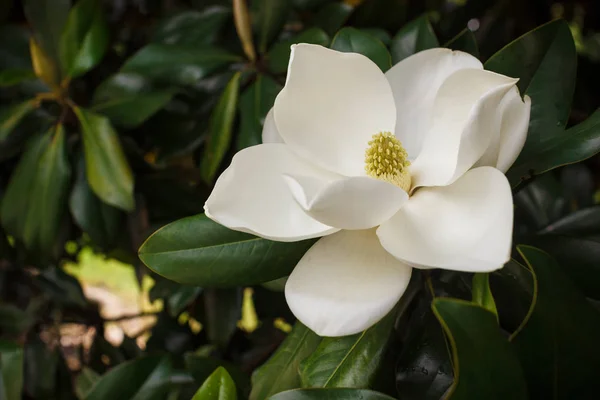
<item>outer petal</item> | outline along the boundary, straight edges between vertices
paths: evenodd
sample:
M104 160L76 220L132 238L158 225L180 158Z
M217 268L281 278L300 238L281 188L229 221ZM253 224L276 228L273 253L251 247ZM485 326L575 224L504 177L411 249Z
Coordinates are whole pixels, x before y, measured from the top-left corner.
M277 97L274 105L276 125L285 142L293 148L297 153L323 167L347 176L364 176L364 153L373 134L383 131L393 132L395 126L396 114L393 96L387 80L379 68L368 58L359 54L339 52L314 45L301 44L292 46L286 85Z
M494 132L493 128L501 124L501 115L498 111L499 105L506 94L518 80L488 71L475 69L462 69L451 75L442 85L437 94L432 113L433 119L431 129L424 139L421 151L411 166L411 172L414 186L436 186L450 184L475 164L485 152L489 145Z
M494 136L488 148L476 165L479 166L493 166L503 172L507 171L517 158L524 145L527 135L530 116L531 100L528 95L522 100L517 88L513 87L504 97L499 107L499 113L502 119L500 124L489 129L495 128Z
M285 143L279 132L275 123L274 116L274 110L272 107L267 114L265 120L263 127L262 136L262 143Z
M298 157L285 144L264 144L246 148L235 155L231 164L218 179L213 190L204 207L207 216L217 222L232 229L250 233L272 240L283 241L295 241L329 234L337 230L317 221L306 214L293 198L282 175L286 173L294 173L318 176L323 173L326 177L328 173Z
M422 143L431 126L434 102L438 91L446 79L455 72L462 69L483 69L481 62L476 58L467 53L440 48L436 48L420 52L403 60L385 73L393 92L397 112L396 125L396 135L407 151L412 160L419 154Z
M505 176L494 167L481 167L469 171L451 185L442 187L419 188L410 199L396 215L378 228L377 233L383 247L397 258L416 268L437 268L476 272L491 271L500 268L509 260L512 236L513 218L513 204L510 186Z
M408 199L408 194L403 190L392 184L368 177L354 177L331 180L325 180L312 177L287 175L288 184L296 200L307 213L315 219L327 225L342 229L367 229L377 226L392 217Z
M357 333L375 324L391 310L404 292L410 279L411 268L395 259L381 247L373 229L362 231L342 231L319 240L302 258L288 279L285 290L286 299L291 310L298 319L321 336L343 336Z

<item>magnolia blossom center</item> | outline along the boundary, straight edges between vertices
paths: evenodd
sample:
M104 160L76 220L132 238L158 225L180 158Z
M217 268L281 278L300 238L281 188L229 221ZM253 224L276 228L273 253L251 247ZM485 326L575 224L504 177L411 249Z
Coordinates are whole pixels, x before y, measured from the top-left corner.
M368 147L365 152L365 171L368 176L393 184L409 192L411 185L411 178L409 168L410 164L406 150L402 147L401 143L391 132L380 132L372 136L372 140L368 141Z

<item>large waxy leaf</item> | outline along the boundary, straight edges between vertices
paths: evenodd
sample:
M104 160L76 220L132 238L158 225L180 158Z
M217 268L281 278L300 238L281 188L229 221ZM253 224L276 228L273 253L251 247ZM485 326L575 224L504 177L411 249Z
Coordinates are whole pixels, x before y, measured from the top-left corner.
M22 119L35 108L35 101L29 100L24 102L16 104L0 109L0 143L6 141L11 133L17 126Z
M440 46L438 40L426 14L406 24L393 38L390 49L393 65L412 55L420 51Z
M175 90L165 89L155 89L146 78L136 73L118 73L111 76L99 85L94 93L93 100L93 111L106 115L114 124L129 128L133 128L141 124L167 104L173 96Z
M273 105L276 97L282 87L271 78L265 75L258 75L255 82L240 96L240 127L236 145L237 149L241 149L262 143L262 131L266 115Z
M356 389L334 388L332 389L303 389L291 390L269 397L269 400L394 400L394 398L384 394L369 390L363 389Z
M575 86L576 62L575 46L567 23L562 20L557 20L537 28L514 41L491 57L485 64L486 69L519 79L518 86L522 94L530 95L532 102L531 115L527 139L522 152L507 174L513 186L533 174L538 174L561 165L567 160L577 161L577 151L582 149L588 152L598 144L584 142L580 139L597 131L594 120L581 127L574 127L572 132L564 131L569 115L571 102ZM577 150L567 147L577 142Z
M263 53L267 51L268 46L279 33L283 27L285 23L290 10L291 5L289 1L271 0L261 0L257 2L258 12L256 15L256 26L258 33L258 46L259 52Z
M159 24L155 30L151 40L154 42L158 42L170 45L189 45L196 46L213 44L225 22L231 17L231 10L220 6L213 6L205 9L201 12L195 11L187 11L177 14L165 19Z
M29 43L32 65L35 75L43 82L55 91L57 91L60 83L60 73L58 65L55 61L48 56L44 50L37 42L34 38L31 38Z
M322 338L297 321L292 331L278 349L265 364L255 371L252 377L252 390L250 396L250 400L259 400L266 399L275 394L285 390L300 387L301 379L298 370L300 363L310 355L317 347Z
M4 341L0 341L0 375L1 379L0 392L0 397L4 400L19 400L22 398L23 376L23 348L15 343Z
M192 399L193 400L237 400L237 394L235 385L231 377L224 367L219 367L211 374L198 390Z
M597 339L600 335L600 315L577 289L553 259L546 253L530 246L517 246L518 251L534 274L534 291L537 295L532 303L528 317L522 326L513 336L512 341L519 355L528 383L530 398L594 398L597 394L596 380L600 373L600 366L597 361L600 356L600 348L597 344Z
M315 240L308 240L292 243L274 242L244 233L233 231L214 222L202 214L181 219L163 227L150 236L139 250L139 257L147 266L162 276L177 282L205 287L227 287L260 283L289 275L296 264Z
M248 376L239 369L239 367L229 362L214 358L201 356L189 353L184 356L186 368L191 374L198 384L200 384L206 380L216 369L221 367L226 369L233 380L238 390L238 394L243 398L247 398L247 394L250 387L250 381Z
M174 45L167 45L160 43L150 43L144 47L127 60L119 72L138 74L151 81L186 86L194 83L225 66L239 60L239 57L219 48L208 46Z
M442 298L435 298L432 304L432 308L443 328L452 347L454 372L455 380L445 397L454 400L471 399L474 392L479 397L487 399L527 399L527 387L519 361L514 351L507 340L500 331L494 314L476 304L456 299Z
M68 77L76 77L82 75L100 62L107 48L109 39L108 25L102 9L102 2L99 0L79 0L71 10L68 17L64 31L62 33L60 44L60 59L64 75Z
M267 64L271 73L283 73L287 71L291 50L291 45L299 43L317 44L323 46L328 46L330 42L330 38L328 34L320 28L314 27L308 29L289 39L278 42L273 46L267 55Z
M1 211L2 223L6 230L24 243L27 248L34 253L39 252L41 257L48 257L56 250L55 245L63 214L71 172L67 154L65 133L62 126L58 125L46 134L34 139L26 150L13 174L3 199Z
M344 24L350 15L353 9L352 6L343 2L333 2L324 6L320 10L315 16L312 22L315 26L324 30L330 36L334 35Z
M235 74L227 85L213 111L210 119L208 143L203 154L200 166L200 170L203 180L208 183L212 182L231 143L232 132L234 123L239 95L239 90L241 75L240 71Z
M312 355L302 362L300 370L303 387L317 387L332 388L336 387L355 388L370 387L377 372L387 344L389 336L392 330L397 312L395 308L382 320L370 328L358 334L335 338L324 338Z
M135 206L133 195L133 175L121 146L117 135L107 118L78 107L73 108L80 122L83 139L84 150L88 183L98 197L108 204L130 212Z
M333 39L330 47L335 50L343 52L348 52L359 53L369 58L378 65L381 70L385 72L391 67L391 57L385 45L378 39L366 33L350 27L347 27L340 30Z

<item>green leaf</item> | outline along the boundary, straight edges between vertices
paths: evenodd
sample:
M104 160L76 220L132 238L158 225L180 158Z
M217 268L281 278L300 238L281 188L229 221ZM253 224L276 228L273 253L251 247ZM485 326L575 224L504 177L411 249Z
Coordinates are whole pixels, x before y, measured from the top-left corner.
M108 117L114 124L129 128L135 128L144 122L167 104L172 98L175 91L166 89L155 89L145 78L138 74L130 73L118 73L111 76L100 84L94 93L92 101L93 105L92 110Z
M292 331L267 362L254 372L252 376L252 390L250 394L250 400L259 400L266 399L275 394L285 390L300 387L301 379L298 370L300 363L310 355L317 347L321 341L320 337L298 321L294 326Z
M493 295L490 288L489 281L489 273L476 273L473 275L472 286L472 299L473 303L481 306L491 312L497 316L498 314L495 303Z
M133 73L155 82L186 86L190 85L234 62L239 61L239 57L223 49L207 46L177 45L167 45L159 43L150 43L144 47L127 60L119 72Z
M285 23L291 7L290 1L270 0L261 0L257 2L258 12L256 16L258 33L258 49L260 53L266 53L268 46L276 37L279 34Z
M333 389L300 389L283 392L268 398L268 400L394 400L394 398L384 394L369 390L363 389L349 389L335 388Z
M240 97L240 126L236 146L238 150L262 143L262 131L267 113L273 106L275 99L282 87L270 77L260 74L256 76L256 80Z
M237 388L239 393L243 398L247 398L247 390L249 390L250 384L248 376L242 372L240 368L232 363L218 359L209 357L205 357L190 353L186 353L184 357L186 368L199 384L205 381L215 369L222 367L226 369L232 378Z
M209 127L209 134L204 152L201 160L200 171L203 180L208 183L212 182L230 145L237 106L241 74L239 71L235 74L227 85L213 111L211 117Z
M55 301L59 304L74 307L84 308L89 304L83 292L83 290L78 280L58 267L51 267L43 271L36 279L38 286Z
M6 341L0 341L0 376L2 381L0 388L0 397L4 400L19 400L22 398L23 376L23 363L24 353L22 347L14 343Z
M376 38L368 34L351 27L347 27L340 30L333 39L330 47L335 50L346 52L350 52L359 53L369 58L379 66L382 71L387 71L391 66L391 57L384 44Z
M106 203L127 211L133 210L135 206L133 194L133 175L121 146L117 135L107 118L76 106L74 109L81 126L86 164L87 179L90 186L96 195Z
M81 371L77 376L75 380L75 393L79 399L87 399L88 393L92 390L94 386L100 379L100 375L90 368L85 366L84 366Z
M600 356L600 349L597 345L597 339L600 334L600 315L577 289L561 270L559 265L545 252L529 246L518 246L517 249L535 275L534 291L537 295L532 303L528 317L519 331L513 334L512 342L518 352L527 380L531 398L594 398L597 393L595 382L600 373L600 366L597 361Z
M192 399L193 400L237 400L237 394L234 382L224 367L219 367L214 371L198 390Z
M248 285L270 281L290 274L295 265L314 242L314 240L308 240L292 243L274 242L245 233L233 231L214 222L202 214L181 219L163 227L150 236L139 250L139 257L148 267L160 275L177 282L205 287L226 287Z
M17 126L21 120L35 108L35 101L29 100L24 102L16 104L0 109L0 143L5 142L11 133Z
M35 37L43 51L56 65L59 65L60 55L59 49L61 37L68 15L71 4L71 0L25 0L23 5L26 17L33 27Z
M333 2L324 6L320 10L315 16L312 22L316 27L320 28L330 36L334 35L344 24L350 15L353 9L352 6L343 2Z
M147 356L123 363L110 370L97 381L85 399L90 400L122 399L141 400L162 400L172 385L168 378L172 375L172 369L171 364L168 359L162 356Z
M33 140L23 155L17 167L14 171L3 199L0 211L3 225L7 232L24 243L25 247L44 258L49 257L58 251L60 246L56 244L58 233L64 213L64 209L71 172L67 154L65 133L62 125L58 125L46 134Z
M77 173L75 182L73 186L69 201L70 210L74 220L81 229L89 235L91 240L95 243L106 249L110 248L119 232L118 231L122 218L122 214L120 210L102 202L94 193L88 183L86 174L85 160L82 153L77 164Z
M424 15L408 23L393 37L390 49L393 65L412 55L420 51L432 48L439 47L439 43L427 15Z
M211 343L217 344L220 348L225 349L231 338L237 328L237 322L241 319L242 297L242 292L240 288L232 288L218 289L212 288L206 290L204 294L204 301L206 320L206 331L208 339Z
M386 317L370 328L358 334L341 337L327 337L323 339L312 355L302 362L300 369L301 378L303 387L314 387L333 388L337 387L352 388L359 388L370 387L377 372L385 350L387 346L388 339L393 327L398 310L394 308Z
M485 64L486 69L519 79L518 87L522 93L530 96L532 104L528 136L522 152L507 174L510 181L513 186L533 174L538 174L561 165L568 159L577 160L577 152L565 147L577 143L576 148L586 149L595 146L593 142L589 146L582 141L590 132L595 124L593 120L582 127L573 127L574 131L564 131L569 115L571 102L575 86L576 62L576 51L568 24L562 20L557 20L537 28L514 41L492 56ZM575 141L569 140L575 133ZM557 155L557 159L552 158Z
M379 40L387 47L391 44L392 37L391 36L388 32L383 29L377 28L362 28L361 31L370 35L378 39Z
M220 6L213 6L205 9L201 12L191 10L179 13L165 19L159 23L154 32L151 41L172 45L186 45L197 46L213 44L217 38L220 31L223 26L231 17L231 10Z
M43 82L55 91L58 91L60 83L60 73L58 65L54 60L53 61L32 37L30 40L30 50L32 66L37 77Z
M508 341L502 334L498 327L497 321L493 313L475 304L460 300L445 298L434 298L432 305L432 309L442 326L452 347L455 382L445 397L454 400L471 399L475 392L479 398L492 399L527 399L527 388L519 361Z
M318 44L316 45L327 46L330 44L330 37L326 32L319 28L313 27L302 32L289 39L280 41L273 45L267 56L267 65L270 71L271 72L277 74L284 73L287 71L291 50L291 45L299 43Z
M443 47L448 48L453 50L457 50L469 53L479 59L479 51L477 41L475 36L472 31L466 28L456 36L446 43Z
M32 70L26 69L21 69L14 68L8 69L0 70L0 87L6 87L16 85L22 82L37 79L35 74Z
M61 35L60 49L61 63L65 76L74 78L79 76L91 69L99 63L107 50L109 38L108 25L103 12L101 0L79 0L71 10L68 17L65 28Z
M57 391L57 375L59 364L59 356L56 350L50 350L42 340L36 335L33 340L30 340L26 343L24 351L24 391L29 395L36 399L52 399Z

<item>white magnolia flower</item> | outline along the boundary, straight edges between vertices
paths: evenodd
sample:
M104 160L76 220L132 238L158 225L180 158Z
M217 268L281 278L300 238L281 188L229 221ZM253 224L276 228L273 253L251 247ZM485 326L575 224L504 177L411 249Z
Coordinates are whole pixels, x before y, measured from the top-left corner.
M370 59L355 53L342 53L314 45L293 45L286 84L266 118L262 144L239 151L218 181L205 206L206 216L230 228L278 241L295 241L322 236L300 261L287 281L285 292L287 302L298 319L321 336L339 336L357 333L373 325L390 311L406 289L413 268L437 268L476 272L497 270L509 259L513 220L513 206L510 186L503 172L509 168L523 147L529 122L530 98L522 100L515 85L518 80L484 70L479 60L466 53L441 49L426 50L404 60L384 74Z

